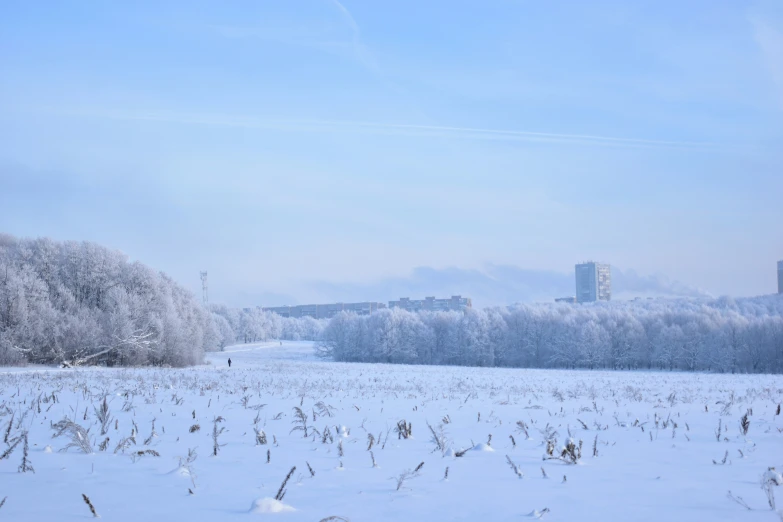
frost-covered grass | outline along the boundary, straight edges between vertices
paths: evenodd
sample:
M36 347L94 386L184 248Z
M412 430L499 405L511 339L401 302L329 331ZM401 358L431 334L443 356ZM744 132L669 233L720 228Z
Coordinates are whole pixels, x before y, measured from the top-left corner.
M9 520L44 521L84 520L93 516L83 494L103 519L135 522L145 516L160 520L222 520L264 517L290 521L347 520L596 520L780 520L761 485L764 475L773 499L783 509L783 493L768 468L783 469L783 415L775 415L783 398L783 379L779 376L565 371L345 364L313 360L309 343L270 343L210 355L210 366L188 369L24 369L0 371L0 454L17 445L0 464L0 517ZM23 466L24 432L30 449Z

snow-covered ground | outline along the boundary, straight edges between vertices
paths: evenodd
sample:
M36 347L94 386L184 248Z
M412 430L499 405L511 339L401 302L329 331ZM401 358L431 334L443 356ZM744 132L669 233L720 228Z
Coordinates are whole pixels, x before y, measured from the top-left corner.
M783 469L783 415L775 415L783 396L782 376L600 372L342 364L315 359L310 343L277 342L238 346L210 355L206 366L181 370L155 369L0 370L0 439L4 439L10 420L9 445L0 440L0 455L27 429L31 472L22 473L23 438L0 464L0 519L34 522L84 520L92 516L81 494L87 495L102 519L137 522L143 519L204 521L257 519L317 521L333 516L352 521L513 520L555 520L778 521L781 516L771 509L761 483L764 474L783 509L783 487L775 485L768 467ZM66 417L89 430L90 455L73 448L61 451L70 441L66 435L54 439L52 425ZM573 464L557 459L570 437L582 456ZM97 412L105 395L111 417L102 436ZM284 479L295 465L282 501L274 500ZM307 438L296 419L296 407L307 417ZM395 429L403 420L413 433L406 440ZM220 429L218 456L213 456L213 427ZM428 424L446 440L438 451ZM741 417L748 411L748 434L741 434ZM257 444L255 428L264 432L268 444ZM136 440L118 448L121 440L134 434ZM750 510L728 497L728 491L748 505ZM199 455L188 464L189 448ZM552 442L552 456L547 455L547 438Z

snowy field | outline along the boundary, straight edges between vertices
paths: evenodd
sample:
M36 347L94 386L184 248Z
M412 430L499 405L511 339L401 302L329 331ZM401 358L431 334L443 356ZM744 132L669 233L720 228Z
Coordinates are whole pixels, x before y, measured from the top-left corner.
M85 494L103 520L241 520L262 518L291 521L348 520L352 521L521 520L780 521L761 486L764 473L772 466L783 471L783 415L775 415L783 398L782 376L566 371L346 364L314 360L310 342L237 346L208 357L209 365L188 369L0 369L0 452L12 451L0 461L0 519L30 522L84 520L93 516L81 495ZM87 436L65 451L78 427L89 428ZM768 489L783 509L783 487L771 484ZM66 417L72 421L59 438L53 425ZM293 466L281 502L274 500ZM23 463L26 430L29 452ZM214 457L213 429L219 445ZM747 412L746 435L741 425Z

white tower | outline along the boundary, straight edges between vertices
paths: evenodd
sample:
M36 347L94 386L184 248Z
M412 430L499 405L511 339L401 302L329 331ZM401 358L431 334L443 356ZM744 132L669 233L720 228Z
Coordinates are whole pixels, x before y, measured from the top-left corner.
M202 301L204 305L208 305L208 293L207 272L203 270L200 274L202 285Z

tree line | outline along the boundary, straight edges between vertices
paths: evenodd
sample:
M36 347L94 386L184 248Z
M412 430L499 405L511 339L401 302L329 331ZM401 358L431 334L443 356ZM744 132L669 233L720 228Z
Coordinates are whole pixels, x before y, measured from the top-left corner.
M323 330L327 324L326 320L309 317L295 318L284 317L272 312L265 312L259 307L239 309L220 304L211 304L210 309L217 322L221 332L221 343L226 344L260 342L277 339L298 341L302 340L315 341L319 339Z
M647 369L729 372L783 372L783 295L744 299L721 298L713 300L679 299L583 304L522 305L512 308L470 309L465 312L412 313L401 309L385 309L368 316L343 313L329 321L316 348L318 353L339 361L538 368Z
M384 309L366 317L344 312L330 320L284 318L257 308L238 309L216 304L206 308L189 292L166 275L137 262L129 262L125 255L89 242L56 242L48 238L20 239L0 233L0 364L38 363L42 364L130 366L147 365L185 366L202 363L204 351L218 350L230 344L275 339L317 340L317 353L342 361L546 368L583 368L697 370L728 372L783 372L783 297L657 300L576 305L528 305L461 312L412 313L399 309Z

